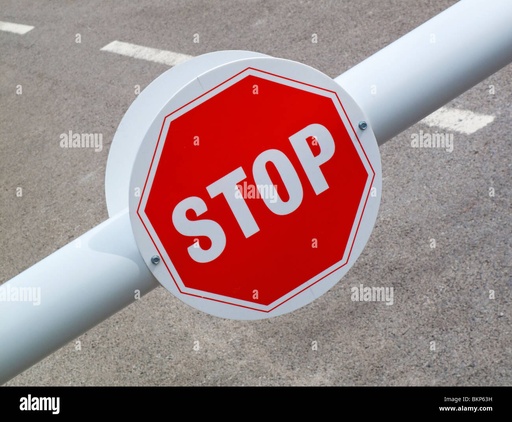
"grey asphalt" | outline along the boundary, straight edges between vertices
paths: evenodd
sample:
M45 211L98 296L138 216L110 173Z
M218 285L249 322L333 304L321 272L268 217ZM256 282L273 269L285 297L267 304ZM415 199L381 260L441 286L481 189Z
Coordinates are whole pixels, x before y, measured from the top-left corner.
M349 273L325 295L293 313L257 322L222 320L188 307L161 286L8 382L8 386L84 386L309 385L453 385L512 385L512 244L512 161L512 66L508 66L451 102L448 106L495 116L494 122L470 136L454 132L454 150L410 148L411 134L436 130L419 123L382 146L383 190L379 217L367 247ZM23 36L0 31L0 282L5 282L106 219L104 176L110 143L124 113L135 98L134 85L143 88L168 68L163 65L99 51L113 39L191 55L226 49L251 50L306 63L334 77L456 2L448 0L413 2L407 0L357 1L129 1L49 2L0 0L0 20L32 25L36 28ZM70 132L103 134L103 151L61 148L59 135ZM394 304L351 301L351 286L394 287Z

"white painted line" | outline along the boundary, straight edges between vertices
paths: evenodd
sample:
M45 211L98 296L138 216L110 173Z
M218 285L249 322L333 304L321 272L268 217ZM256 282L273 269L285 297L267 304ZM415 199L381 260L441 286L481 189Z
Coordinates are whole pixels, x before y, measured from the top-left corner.
M466 134L471 134L481 129L494 121L495 117L476 113L466 110L452 109L454 108L441 107L441 108L425 118L421 122L429 126L455 131ZM174 66L190 59L194 57L192 56L170 51L162 50L119 41L116 40L101 48L101 51L106 51L126 56L150 61L163 64L170 66Z
M106 51L126 56L150 61L163 64L170 66L174 66L192 58L193 56L177 53L169 51L156 49L118 41L116 40L101 48L101 51Z
M0 21L0 30L3 31L19 34L23 35L24 34L35 28L32 26L26 25L7 22Z
M481 129L494 121L495 117L491 115L485 115L476 113L466 110L462 110L444 107L441 108L425 118L421 122L429 126L439 127L443 129L455 131L465 134L471 134Z

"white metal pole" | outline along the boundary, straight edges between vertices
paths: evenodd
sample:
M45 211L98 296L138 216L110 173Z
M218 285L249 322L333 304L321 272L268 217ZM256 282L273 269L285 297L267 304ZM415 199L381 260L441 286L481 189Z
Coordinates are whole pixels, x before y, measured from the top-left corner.
M0 287L0 380L2 384L120 310L159 285L142 259L133 237L127 210L104 222L7 282Z
M508 64L512 62L512 0L462 0L341 75L335 79L355 100L365 113L380 145L400 133Z
M449 9L338 77L336 81L350 93L368 117L369 122L380 144L412 125L512 61L512 0L462 0ZM25 288L40 289L40 305L30 301L0 300L0 385L132 302L159 285L138 253L126 210L103 223L1 286L4 299L12 299Z

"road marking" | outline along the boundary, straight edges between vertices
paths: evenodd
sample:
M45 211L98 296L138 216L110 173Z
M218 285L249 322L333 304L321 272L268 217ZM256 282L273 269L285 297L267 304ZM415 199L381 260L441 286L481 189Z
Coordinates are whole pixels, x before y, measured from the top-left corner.
M471 134L481 129L495 120L494 116L480 114L465 110L442 107L430 115L424 118L421 122L431 127L438 127L443 129L455 131L465 134ZM116 40L101 48L101 51L106 51L134 58L141 59L172 66L182 63L194 57L192 56L170 51L157 49L119 41Z
M23 35L30 31L30 30L34 29L34 26L32 26L20 24L13 23L0 21L0 30L2 31L14 33Z
M101 48L101 51L106 51L126 56L150 61L163 64L170 66L174 66L192 58L193 56L177 53L171 51L161 50L153 48L141 46L129 43L121 42L116 40Z
M464 110L442 107L422 120L421 122L429 126L439 127L443 129L456 131L465 134L471 134L481 129L494 121L495 117L491 115L485 115L472 112L467 110Z

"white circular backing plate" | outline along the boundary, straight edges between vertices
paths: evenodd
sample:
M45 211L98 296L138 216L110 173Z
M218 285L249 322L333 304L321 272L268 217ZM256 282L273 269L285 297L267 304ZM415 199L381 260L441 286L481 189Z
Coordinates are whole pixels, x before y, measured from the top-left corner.
M198 309L216 316L235 319L262 319L290 312L309 303L326 292L341 279L357 259L367 242L377 217L380 202L382 178L379 148L370 126L365 131L358 128L358 122L367 120L363 112L346 92L328 76L308 66L287 60L274 58L249 52L229 54L224 53L213 54L184 63L184 70L173 69L180 83L175 83L171 76L158 78L151 85L151 94L158 94L158 105L153 105L151 95L144 95L139 102L130 109L120 127L125 134L136 131L143 139L138 152L134 154L137 142L131 134L128 162L134 161L129 188L129 208L133 231L140 251L148 266L160 283L184 302ZM220 294L203 292L187 287L187 280L182 279L173 259L167 252L144 211L164 142L166 132L172 122L171 116L183 115L187 111L236 82L237 75L245 75L244 71L261 75L265 74L275 81L288 81L292 85L318 93L325 92L328 97L339 103L340 116L369 174L357 216L358 222L353 226L350 253L346 253L343 265L335 264L318 274L283 297L264 305L238 299L231 299ZM114 212L124 205L126 199L123 191L115 193L116 189L124 189L125 180L114 182L111 177L107 191L110 195L110 211ZM121 143L116 134L116 161L112 160L108 173L113 177L113 171L122 168L122 174L126 177L126 164L119 163ZM278 268L272 276L273 284L287 276L287 268ZM144 114L142 127L135 127L131 120L137 112ZM201 192L190 191L190 196L201 195L208 200L205 190ZM157 266L151 262L153 256L160 256L162 260ZM169 189L183 181L169 180ZM265 251L261 251L262 257L251 257L256 262L263 257ZM172 215L168 215L168 223L172 225ZM198 63L198 68L194 67L194 60ZM262 126L266 122L256 122ZM341 180L333 183L345 183ZM143 104L152 105L145 108Z

